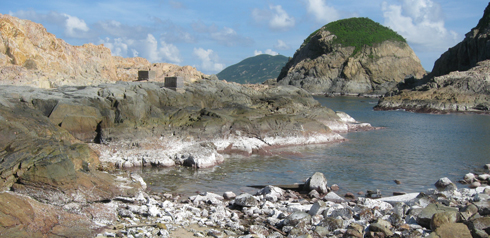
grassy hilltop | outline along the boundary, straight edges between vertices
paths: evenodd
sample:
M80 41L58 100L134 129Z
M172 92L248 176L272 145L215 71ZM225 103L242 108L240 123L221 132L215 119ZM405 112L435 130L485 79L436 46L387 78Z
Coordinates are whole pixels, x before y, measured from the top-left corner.
M304 41L303 46L307 44L313 36L317 34L320 31L328 31L337 36L332 42L334 45L339 44L343 46L354 46L356 48L353 54L354 55L361 50L363 46L373 46L374 44L381 43L387 40L405 42L407 41L400 35L394 31L368 18L350 18L329 23L314 32Z

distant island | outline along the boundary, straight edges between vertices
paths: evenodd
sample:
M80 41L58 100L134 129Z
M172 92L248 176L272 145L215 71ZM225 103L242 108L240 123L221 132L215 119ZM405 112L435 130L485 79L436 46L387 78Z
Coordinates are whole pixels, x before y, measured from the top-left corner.
M219 73L217 75L219 79L228 81L229 82L236 82L242 84L253 84L262 83L269 79L274 79L278 77L281 70L286 64L288 61L288 57L281 55L277 55L273 56L268 54L261 54L256 56L247 58L236 64L229 66Z

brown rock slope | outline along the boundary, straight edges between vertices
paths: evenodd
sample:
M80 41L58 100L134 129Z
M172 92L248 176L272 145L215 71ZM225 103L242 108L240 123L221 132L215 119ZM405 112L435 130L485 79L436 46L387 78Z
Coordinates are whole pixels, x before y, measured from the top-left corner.
M435 63L433 72L422 80L409 83L401 84L399 89L395 90L389 94L390 96L381 99L375 109L381 110L402 109L425 112L453 112L457 111L468 112L489 112L490 106L490 3L485 10L484 15L476 27L471 30L466 36L464 40L443 54ZM402 89L408 87L408 89Z
M352 18L330 23L310 35L283 69L277 80L280 85L292 85L303 88L312 93L320 94L331 93L341 93L350 94L369 93L382 94L395 87L397 83L403 80L408 76L422 77L425 72L418 58L402 37L389 29L366 18Z
M111 55L110 50L102 45L87 44L80 46L72 46L50 33L40 24L10 16L0 14L0 84L19 85L27 85L44 88L51 88L66 85L91 85L119 81L136 81L138 70L155 70L160 78L166 76L185 76L190 82L203 78L204 74L189 66L182 67L164 63L152 64L143 58L124 58Z

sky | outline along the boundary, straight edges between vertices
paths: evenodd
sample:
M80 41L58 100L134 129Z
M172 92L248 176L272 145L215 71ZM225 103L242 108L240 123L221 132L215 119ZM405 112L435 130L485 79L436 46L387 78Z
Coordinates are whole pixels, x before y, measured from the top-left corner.
M102 44L110 49L113 55L128 57L143 57L154 63L170 63L182 66L190 65L207 74L215 74L227 67L258 54L282 55L292 57L303 41L311 33L329 22L352 17L367 17L394 30L404 37L421 61L422 65L427 71L431 71L435 61L449 48L459 43L470 30L477 25L489 1L479 0L300 0L138 0L79 0L75 1L69 0L19 0L13 1L1 0L0 14L6 14L40 23L51 33L73 45L82 45L87 43Z

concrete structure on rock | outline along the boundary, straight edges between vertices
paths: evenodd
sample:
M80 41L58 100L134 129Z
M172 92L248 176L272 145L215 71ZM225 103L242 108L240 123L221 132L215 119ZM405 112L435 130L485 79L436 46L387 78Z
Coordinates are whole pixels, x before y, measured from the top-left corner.
M154 71L148 70L140 71L142 70L138 71L138 81L142 81L145 80L149 81L156 78L156 72Z

